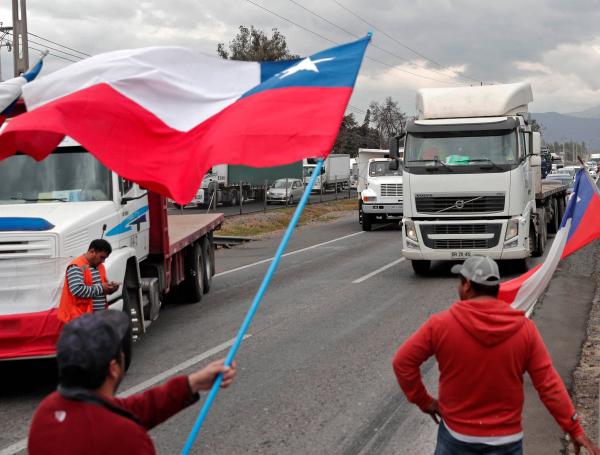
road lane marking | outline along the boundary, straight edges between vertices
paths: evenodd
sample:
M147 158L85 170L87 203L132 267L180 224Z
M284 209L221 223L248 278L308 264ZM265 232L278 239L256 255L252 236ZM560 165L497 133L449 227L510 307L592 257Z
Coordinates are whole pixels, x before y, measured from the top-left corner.
M329 244L352 237L358 235L363 234L365 231L361 231L347 235L334 239L297 250L287 253L283 254L282 257L286 257L300 253ZM242 266L215 274L214 277L218 277L232 273L262 264L271 262L273 259L273 257L266 259Z
M189 359L141 383L123 391L118 394L119 397L124 397L138 393L200 362L231 347L236 342L234 338ZM0 450L0 455L13 455L27 449L27 437ZM251 334L246 334L243 339L251 338Z
M402 257L398 259L374 271L355 280L351 283L355 284L363 282L376 275L406 260Z
M187 360L151 378L118 394L119 397L124 397L138 393L194 365L216 354L225 350L233 345L236 339L234 338ZM251 334L248 334L243 337L244 340L251 337Z

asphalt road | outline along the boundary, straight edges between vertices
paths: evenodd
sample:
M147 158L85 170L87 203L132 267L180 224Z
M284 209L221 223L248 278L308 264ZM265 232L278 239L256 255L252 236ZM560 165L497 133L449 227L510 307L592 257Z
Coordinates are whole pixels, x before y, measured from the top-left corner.
M392 372L390 361L399 344L433 313L446 308L455 298L456 279L449 273L450 264L436 263L432 277L415 277L408 261L400 260L399 228L394 225L381 226L373 232L362 233L354 215L330 224L299 228L286 251L293 252L284 258L238 356L239 372L236 383L218 397L195 447L195 453L227 454L250 453L279 454L359 454L426 453L432 449L434 424L403 398ZM133 363L120 390L130 390L195 357L197 367L227 352L222 345L234 337L266 269L279 240L276 237L217 252L217 272L211 292L198 305L176 304L167 306L157 321L135 347ZM0 455L15 453L19 443L26 437L30 419L39 401L55 387L55 369L52 361L0 363L0 375L3 385L0 389ZM169 454L180 452L199 409L199 404L184 411L151 432L159 453ZM431 360L422 369L425 380L435 390L437 367ZM504 276L511 275L511 270L502 270Z
M322 194L311 194L308 204L312 204L340 199L357 198L356 189L347 189L336 194L330 191ZM253 213L265 210L272 210L281 209L286 204L276 203L265 205L264 201L258 201L250 200L243 203L241 209L243 213ZM205 208L190 206L180 209L174 207L170 208L169 213L175 213L179 212L184 214L193 213L204 213L208 210ZM240 215L240 206L232 206L218 205L217 212L223 213L227 216ZM296 205L298 201L293 204Z

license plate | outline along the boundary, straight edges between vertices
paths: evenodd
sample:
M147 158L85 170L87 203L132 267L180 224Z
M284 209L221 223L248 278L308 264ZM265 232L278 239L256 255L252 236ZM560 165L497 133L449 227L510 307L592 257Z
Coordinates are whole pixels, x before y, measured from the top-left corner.
M452 251L451 253L451 257L455 259L459 259L472 257L471 256L471 252L465 251Z

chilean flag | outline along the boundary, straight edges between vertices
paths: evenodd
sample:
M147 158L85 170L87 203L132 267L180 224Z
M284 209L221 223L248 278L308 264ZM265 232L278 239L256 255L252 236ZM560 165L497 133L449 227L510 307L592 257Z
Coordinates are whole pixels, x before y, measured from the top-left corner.
M77 141L105 165L127 179L182 203L187 203L193 198L205 173L214 165L226 163L260 167L288 164L306 157L326 157L332 149L370 37L367 37L293 61L259 62L232 61L198 54L186 48L158 47L117 51L98 55L73 64L25 86L22 92L29 112L12 119L0 135L0 160L20 151L41 161L56 148L66 134Z
M514 279L501 283L500 288L499 299L509 302L517 309L527 310L542 293L547 286L560 260L566 257L600 237L600 194L586 169L580 169L577 173L573 192L568 203L561 225L546 259L541 265Z

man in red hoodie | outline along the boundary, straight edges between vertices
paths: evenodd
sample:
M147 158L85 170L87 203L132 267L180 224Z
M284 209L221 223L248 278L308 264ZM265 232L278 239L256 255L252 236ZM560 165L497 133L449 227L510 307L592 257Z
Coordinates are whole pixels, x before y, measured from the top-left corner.
M528 373L543 403L564 431L570 434L577 454L583 446L591 454L600 455L600 450L586 437L564 385L555 369L542 339L534 323L505 302L497 299L500 277L497 264L489 257L475 256L452 268L452 272L460 274L459 295L460 299L447 310L432 316L400 346L393 360L393 368L400 386L408 400L430 415L438 424L438 416L442 420L439 426L435 455L463 455L476 454L515 455L522 454L522 436L521 415L524 401L523 374ZM420 365L433 355L439 364L439 399L429 395L421 379Z
M28 450L29 455L110 454L136 454L155 455L155 448L147 432L170 417L198 400L200 390L209 390L219 373L223 374L222 387L229 387L235 375L235 365L226 368L221 361L215 361L199 371L167 381L164 385L152 388L142 393L124 398L115 397L116 391L125 373L124 357L122 349L123 338L128 335L129 323L126 315L119 311L104 311L93 313L88 313L73 320L65 326L57 344L57 362L59 370L59 389L44 399L36 411L29 433Z

